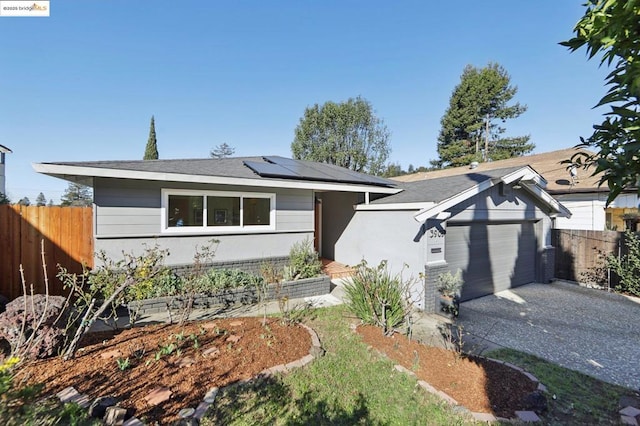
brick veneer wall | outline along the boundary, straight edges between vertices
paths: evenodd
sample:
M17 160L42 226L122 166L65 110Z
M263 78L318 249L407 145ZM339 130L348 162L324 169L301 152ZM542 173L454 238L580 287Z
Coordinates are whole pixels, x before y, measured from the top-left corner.
M272 284L267 285L266 300L272 300L280 299L284 297L291 299L323 295L329 293L331 289L331 282L328 276L324 275L320 277L284 282L279 286ZM193 302L193 309L199 309L220 306L227 306L241 304L251 304L259 302L258 291L255 287L242 287L244 288L229 289L214 295L196 295ZM183 296L163 297L130 302L129 309L141 315L153 313L166 312L168 308L172 309L179 309L185 306L187 302L187 298Z
M448 271L449 267L447 263L443 262L430 265L428 263L425 268L424 311L428 313L432 313L437 312L439 300L438 299L437 282L439 275Z
M286 257L276 257L252 259L236 261L230 261L212 262L205 265L202 269L207 270L213 267L220 269L238 269L260 277L261 267L264 263L273 265L276 269L281 270L288 264L290 258ZM184 264L182 265L172 265L171 268L180 276L185 276L194 270L194 264Z

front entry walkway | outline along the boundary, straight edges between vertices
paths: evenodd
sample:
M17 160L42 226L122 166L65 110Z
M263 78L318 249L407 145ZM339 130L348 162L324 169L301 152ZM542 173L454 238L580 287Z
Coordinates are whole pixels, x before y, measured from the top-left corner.
M556 282L552 284L531 284L462 303L459 319L468 344L485 344L489 348L508 347L535 355L565 367L588 374L604 381L625 386L637 391L640 387L640 369L637 364L640 359L640 299L627 297L598 290L584 288L574 284Z

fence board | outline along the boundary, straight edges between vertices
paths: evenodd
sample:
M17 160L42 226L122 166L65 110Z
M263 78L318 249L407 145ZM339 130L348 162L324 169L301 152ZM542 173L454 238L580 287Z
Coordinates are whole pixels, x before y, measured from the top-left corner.
M27 285L33 284L35 293L44 293L44 275L41 259L41 241L44 241L49 289L50 293L56 295L64 295L63 285L56 277L58 270L58 264L65 267L71 272L81 272L83 263L92 269L93 265L93 213L91 207L78 207L1 205L0 213L0 293L11 300L23 294L19 271L20 263L23 267Z
M556 249L555 264L555 278L600 285L607 285L606 276L596 280L593 275L596 269L603 266L603 257L611 253L618 254L620 250L624 249L622 232L607 231L567 230L553 229L552 234L553 245Z

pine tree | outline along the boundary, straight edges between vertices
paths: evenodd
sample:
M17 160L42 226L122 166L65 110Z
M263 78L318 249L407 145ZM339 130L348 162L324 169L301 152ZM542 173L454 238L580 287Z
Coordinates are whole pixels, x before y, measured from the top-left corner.
M25 197L18 201L18 204L21 205L26 206L30 206L31 204L30 200L29 198L25 196Z
M90 188L86 186L71 182L70 182L65 192L61 198L60 206L90 206L93 202Z
M148 141L146 146L144 155L143 160L157 160L159 157L157 146L157 142L156 137L154 115L151 118L149 134Z
M11 203L11 201L4 193L0 192L0 205L12 204Z
M496 124L517 117L526 111L527 107L518 103L508 105L517 92L517 87L510 85L510 77L504 68L497 64L491 64L481 69L468 65L464 70L459 84L455 87L450 99L450 103L442 119L437 149L440 159L431 162L433 166L440 168L444 167L466 165L474 161L487 161L503 159L523 155L532 151L536 145L529 143L529 136L513 137L502 137L506 129Z
M213 149L210 152L210 157L218 159L222 158L226 158L232 156L235 152L235 148L231 147L227 143L223 143L223 144L217 146Z
M46 198L42 192L40 192L37 197L36 200L36 205L39 206L46 206Z

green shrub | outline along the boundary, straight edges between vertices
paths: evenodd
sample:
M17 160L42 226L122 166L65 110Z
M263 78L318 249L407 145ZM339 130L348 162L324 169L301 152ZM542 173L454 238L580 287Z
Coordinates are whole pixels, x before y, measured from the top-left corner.
M289 265L285 266L283 273L283 278L288 281L311 278L321 275L322 271L322 264L317 253L313 248L311 240L308 238L303 241L295 243L290 250L289 259Z
M254 287L263 280L262 278L243 271L238 269L221 269L211 268L203 275L195 279L193 286L196 293L209 295L217 293L223 290L244 287Z
M627 254L619 258L611 253L606 260L607 266L613 270L620 278L619 284L615 286L615 290L621 292L630 294L636 296L640 296L640 239L636 234L629 230L624 232L624 236L628 251Z
M152 291L149 297L160 297L180 295L184 293L184 279L176 274L171 269L167 268L154 279L154 284L152 288Z
M364 260L357 268L356 272L351 281L344 286L349 309L364 323L382 327L385 334L390 334L409 317L413 304L409 295L409 291L412 281L403 281L401 274L393 275L388 271L386 261L382 261L377 267L369 267Z
M463 283L460 269L458 269L455 274L455 275L448 271L445 273L439 274L437 281L437 289L442 295L450 297L460 296L461 291Z

